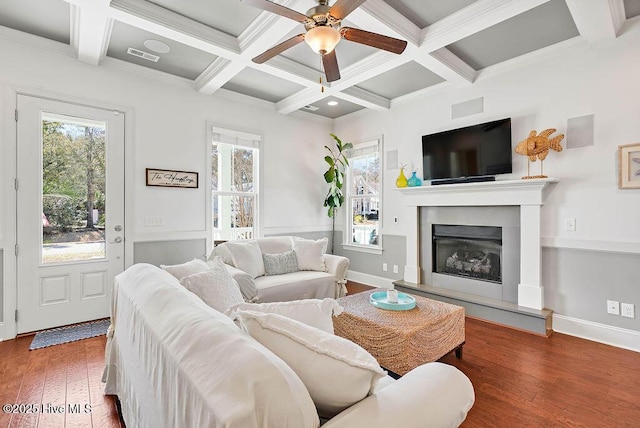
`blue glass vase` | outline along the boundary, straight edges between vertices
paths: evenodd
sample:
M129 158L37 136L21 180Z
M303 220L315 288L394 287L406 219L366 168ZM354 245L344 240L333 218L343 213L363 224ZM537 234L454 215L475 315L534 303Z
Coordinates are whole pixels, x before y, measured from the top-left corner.
M417 176L416 173L418 171L414 171L412 174L412 175L407 181L408 186L410 187L414 187L421 186L422 184L422 179Z

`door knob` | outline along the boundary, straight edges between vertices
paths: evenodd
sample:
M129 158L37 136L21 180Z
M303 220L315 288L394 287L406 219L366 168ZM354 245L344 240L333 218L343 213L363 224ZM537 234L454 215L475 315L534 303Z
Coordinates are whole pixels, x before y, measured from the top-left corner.
M118 232L122 231L122 226L120 225L116 225L114 228L114 230Z
M110 243L121 243L123 240L123 238L119 236L117 237L115 237L113 241Z

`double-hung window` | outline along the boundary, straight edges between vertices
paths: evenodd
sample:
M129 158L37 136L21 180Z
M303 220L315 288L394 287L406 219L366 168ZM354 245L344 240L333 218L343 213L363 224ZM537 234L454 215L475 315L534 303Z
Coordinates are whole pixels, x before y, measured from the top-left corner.
M382 248L380 235L382 202L381 197L381 171L380 140L376 140L354 145L353 149L347 152L349 163L347 171L347 218L346 222L348 229L346 235L346 245L356 246L363 249L379 250Z
M258 223L259 195L258 177L260 136L215 127L212 128L211 155L212 223L214 240L228 240L251 239L259 236Z

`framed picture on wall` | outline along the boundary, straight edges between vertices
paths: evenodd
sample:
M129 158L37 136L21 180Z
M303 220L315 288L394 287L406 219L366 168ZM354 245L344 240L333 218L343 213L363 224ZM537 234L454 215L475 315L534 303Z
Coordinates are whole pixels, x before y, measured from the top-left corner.
M618 150L619 160L619 189L627 189L640 188L640 143L633 144L619 146Z
M146 186L172 187L183 188L198 188L198 172L192 172L146 168Z

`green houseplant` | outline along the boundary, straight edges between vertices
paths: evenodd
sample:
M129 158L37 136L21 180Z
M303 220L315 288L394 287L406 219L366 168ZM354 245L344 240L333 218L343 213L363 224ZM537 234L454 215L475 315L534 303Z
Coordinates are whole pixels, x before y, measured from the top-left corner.
M345 151L353 148L352 143L343 143L337 135L330 133L331 137L335 140L335 149L331 149L329 146L325 146L329 153L324 159L328 165L328 169L324 174L325 181L330 185L324 201L324 207L328 207L328 216L332 218L332 241L331 252L334 252L335 219L336 211L344 202L345 198L342 189L344 184L345 172L346 168L349 164Z

